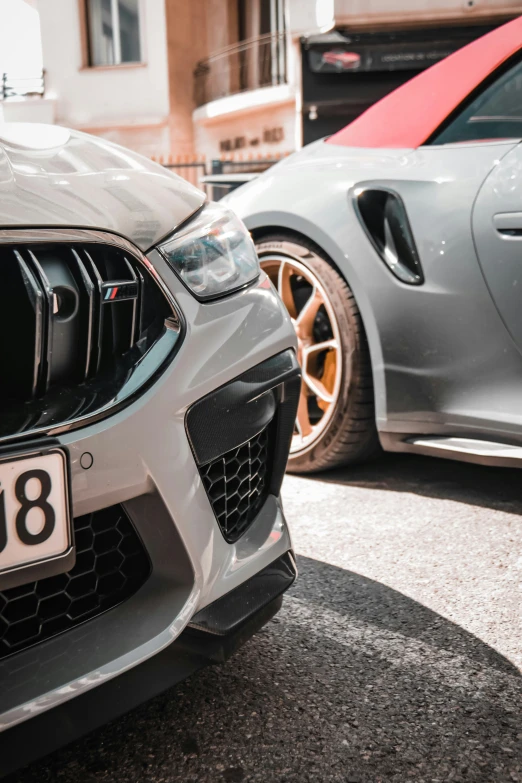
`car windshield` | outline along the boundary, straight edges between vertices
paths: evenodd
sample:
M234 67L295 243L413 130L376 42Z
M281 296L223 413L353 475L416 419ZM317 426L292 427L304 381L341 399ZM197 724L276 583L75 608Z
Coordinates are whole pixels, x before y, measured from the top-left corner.
M522 61L519 61L491 84L462 111L437 135L432 143L441 144L505 138L522 138Z

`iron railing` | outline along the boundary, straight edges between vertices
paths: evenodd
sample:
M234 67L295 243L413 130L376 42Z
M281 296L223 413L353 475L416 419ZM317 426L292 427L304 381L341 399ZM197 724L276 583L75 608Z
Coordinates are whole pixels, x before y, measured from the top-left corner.
M166 163L162 161L162 165L182 177L196 187L201 188L201 180L207 173L207 166L205 160L195 160L190 162L182 161L176 161L174 162L170 161Z
M165 167L182 177L194 185L206 191L208 197L214 200L218 200L228 192L241 184L243 174L249 175L263 172L280 160L281 156L270 158L259 157L246 160L235 160L213 159L207 162L204 157L192 160L170 157L166 160L161 156L154 159ZM225 178L231 174L233 182L219 181ZM216 181L211 181L214 175L218 175ZM246 176L244 182L250 177Z
M200 106L215 99L262 87L284 84L287 80L286 36L284 32L276 32L249 39L222 49L198 63L194 72L194 97L196 105Z
M212 200L217 201L258 174L266 170L276 163L281 158L260 158L248 160L230 160L212 159L211 164L211 171L203 180L203 185L208 197Z
M43 97L45 92L45 72L43 71L35 76L13 76L7 73L1 74L0 85L0 100L16 97L32 97L36 96Z
M271 158L265 158L261 157L244 160L238 160L216 159L211 160L210 174L223 174L258 173L262 172L269 168L280 160L281 156Z

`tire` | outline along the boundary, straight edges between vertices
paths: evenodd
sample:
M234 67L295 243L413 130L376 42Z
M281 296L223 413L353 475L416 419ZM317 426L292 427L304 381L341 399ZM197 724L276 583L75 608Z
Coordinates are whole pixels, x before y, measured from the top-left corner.
M298 418L287 469L290 473L312 473L367 460L379 453L380 447L376 427L371 363L367 340L360 313L351 289L326 256L316 247L304 239L276 233L260 237L256 245L261 264L280 292L294 322L299 338L299 357L307 383L303 381ZM322 296L324 300L313 316Z

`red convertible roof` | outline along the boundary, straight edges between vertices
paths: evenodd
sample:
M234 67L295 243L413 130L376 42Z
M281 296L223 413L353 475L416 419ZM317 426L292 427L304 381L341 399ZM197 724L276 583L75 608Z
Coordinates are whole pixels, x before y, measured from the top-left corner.
M415 148L423 144L460 103L503 62L518 51L522 45L522 17L519 17L467 45L415 77L376 103L346 127L328 139L328 143L346 146L361 147Z

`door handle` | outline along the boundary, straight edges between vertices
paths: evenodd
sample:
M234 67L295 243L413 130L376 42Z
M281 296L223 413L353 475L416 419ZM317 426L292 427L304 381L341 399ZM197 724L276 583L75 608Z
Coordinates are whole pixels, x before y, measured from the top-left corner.
M506 237L517 237L522 239L522 212L508 212L506 213L498 213L494 215L493 222L497 232Z

